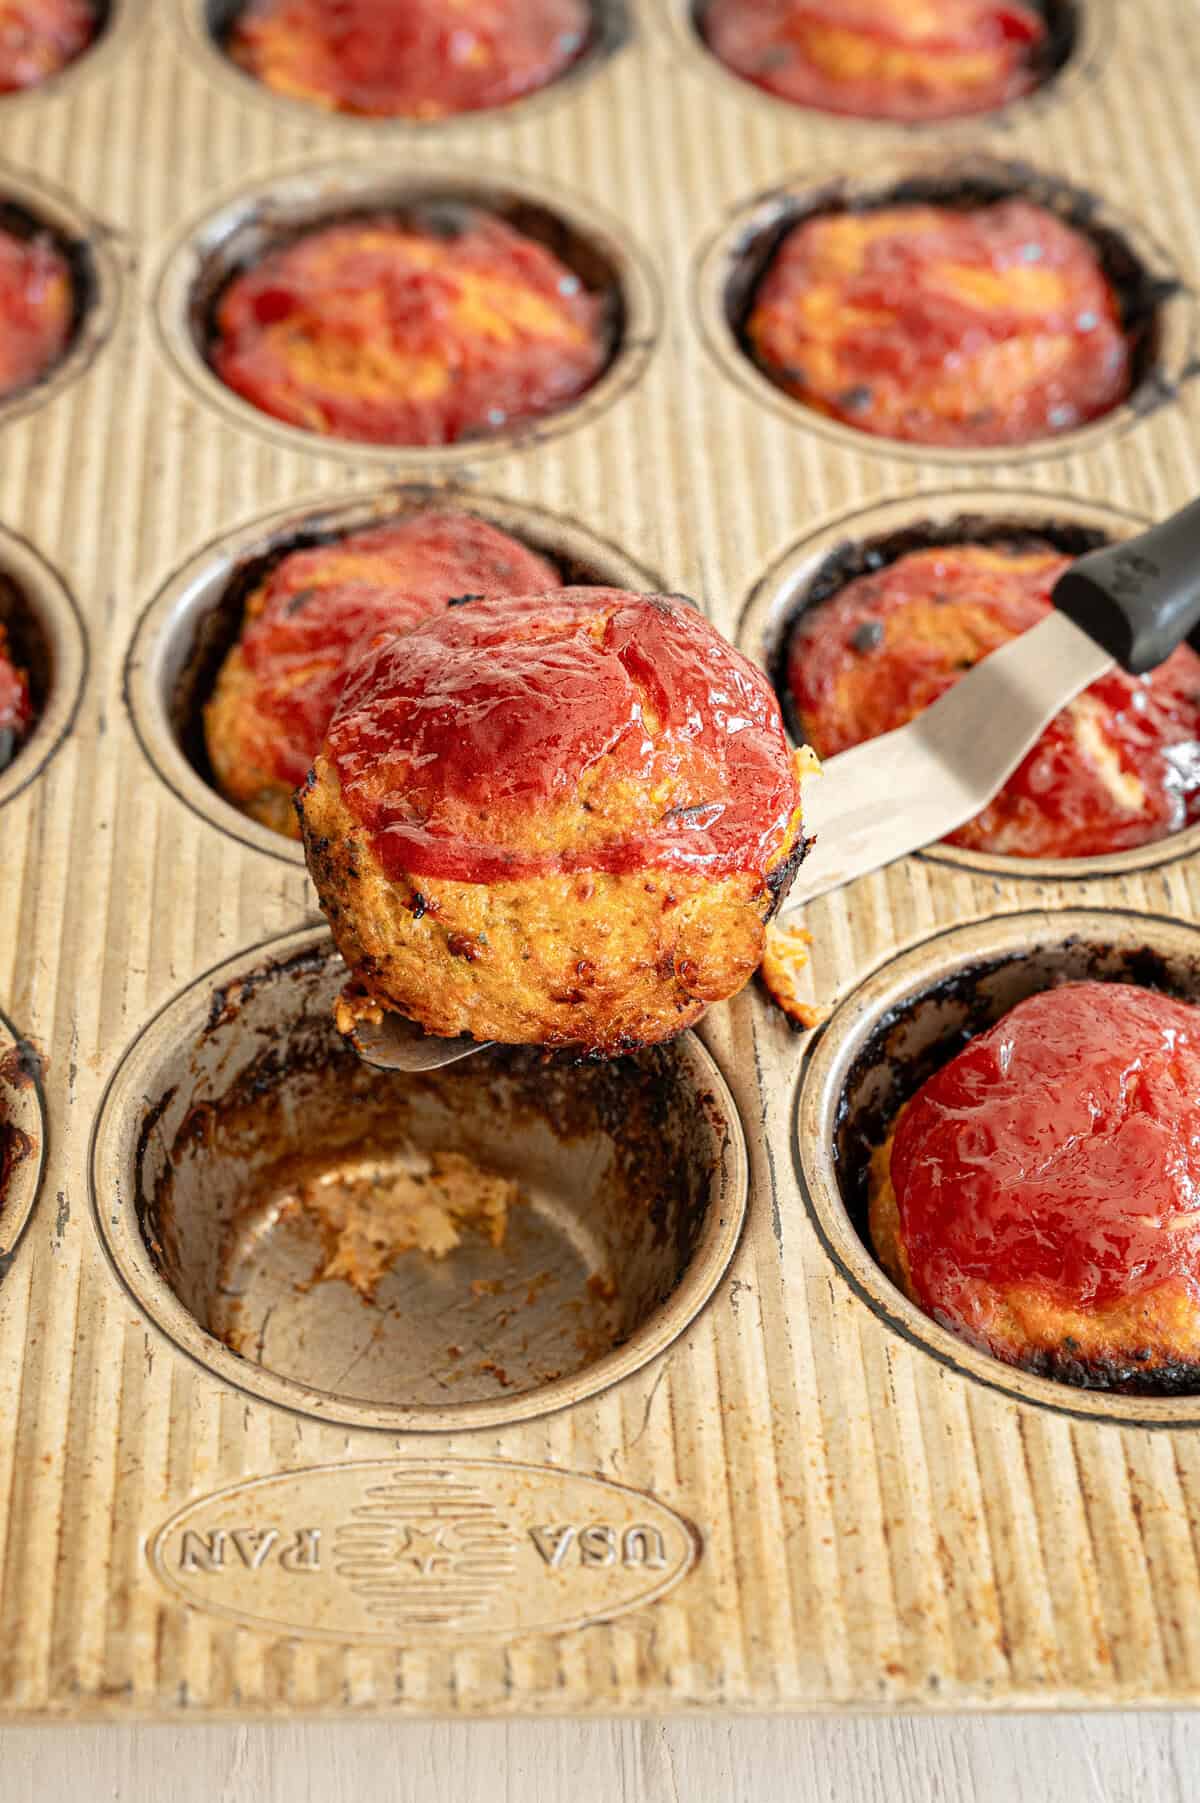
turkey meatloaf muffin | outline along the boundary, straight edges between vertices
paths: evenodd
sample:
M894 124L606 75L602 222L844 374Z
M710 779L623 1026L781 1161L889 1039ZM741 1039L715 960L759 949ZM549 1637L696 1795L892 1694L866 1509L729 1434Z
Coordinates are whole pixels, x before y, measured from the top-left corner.
M0 398L21 392L44 378L65 353L71 338L76 307L74 285L66 259L47 233L24 236L0 227Z
M734 73L788 102L838 114L908 122L945 119L997 108L1029 92L1039 81L1038 60L1048 36L1044 16L1033 6L998 0L712 0L703 15L703 32L712 50Z
M0 774L7 768L33 726L34 714L28 674L13 658L4 626L0 623Z
M381 633L348 672L338 710L298 805L309 868L343 956L362 988L365 1011L397 1010L436 1034L519 1043L564 1044L602 1055L667 1038L744 985L760 961L765 927L802 855L799 778L806 754L789 751L775 697L764 679L683 599L600 589L563 589L550 594L477 602L437 615L405 635Z
M581 55L591 34L591 13L587 0L250 0L237 15L225 41L229 54L246 72L276 92L335 112L426 121L505 105L554 81Z
M1035 993L974 1039L916 1092L871 1164L870 1234L879 1261L906 1295L942 1325L1005 1362L1073 1384L1138 1392L1200 1391L1200 1008L1131 984L1084 982Z
M789 699L799 730L822 759L905 724L936 700L983 657L1044 619L1052 608L1051 589L1071 561L1043 542L952 544L915 551L852 581L830 598L802 612L790 637L786 673ZM1145 677L1132 677L1115 668L1062 710L986 809L950 836L950 842L973 850L1034 858L1098 857L1158 840L1200 817L1200 656L1185 644Z
M755 291L744 331L749 350L765 374L799 402L866 433L915 443L969 448L1020 444L1077 428L1116 407L1130 392L1132 355L1120 301L1092 240L1047 209L1019 198L962 208L938 204L910 204L814 215L786 232Z
M286 554L248 596L239 638L226 656L204 715L206 748L218 787L238 808L278 833L300 836L292 795L308 772L338 701L346 656L361 641L384 627L405 630L441 607L485 596L550 590L561 584L555 566L507 533L471 513L431 506L401 519Z
M0 95L37 86L62 71L86 49L95 37L98 25L97 7L88 0L0 0Z
M233 276L217 300L208 355L219 379L259 410L310 432L348 440L400 445L445 445L553 414L582 394L604 370L610 350L605 304L552 250L497 216L473 206L443 201L413 208L403 216L372 215L310 229Z

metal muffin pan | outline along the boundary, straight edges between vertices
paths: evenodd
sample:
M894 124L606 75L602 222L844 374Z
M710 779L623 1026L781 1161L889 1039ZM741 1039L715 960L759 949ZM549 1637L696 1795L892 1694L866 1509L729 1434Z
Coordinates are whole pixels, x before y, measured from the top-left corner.
M764 662L816 570L842 545L976 514L1118 533L1200 493L1200 388L1191 375L1192 292L1200 278L1200 43L1180 26L1182 0L1078 0L1076 48L1053 82L996 116L905 132L788 107L728 75L694 38L682 0L629 0L621 49L512 108L421 129L344 119L271 98L221 61L191 0L157 8L123 0L112 38L46 91L0 102L0 192L87 242L100 297L55 379L0 412L0 561L56 655L41 727L0 782L0 1005L38 1055L42 1086L18 1089L45 1171L21 1163L0 1218L0 1714L33 1718L570 1714L1195 1704L1200 1698L1200 1444L1189 1399L1108 1397L1041 1383L937 1339L880 1275L829 1172L830 1109L883 996L906 997L983 957L1046 970L1086 908L1081 945L1150 944L1183 975L1200 909L1200 857L1186 832L1140 856L1029 870L939 851L902 861L809 908L815 1000L842 1004L821 1032L799 1037L754 988L650 1060L674 1102L646 1145L643 1072L534 1065L497 1056L396 1109L502 1164L526 1192L498 1249L471 1233L440 1263L402 1252L370 1301L316 1270L319 1246L252 1126L289 1095L336 1160L375 1110L329 1034L334 967L298 854L228 808L207 785L187 723L204 649L229 641L246 574L296 536L362 525L426 495L476 509L582 576L684 591ZM751 371L729 331L721 287L750 234L821 195L878 192L914 168L978 173L980 148L1004 170L1065 177L1164 288L1143 401L1085 432L946 470L938 456L824 428ZM274 423L225 391L203 361L203 311L231 262L312 218L435 192L528 203L621 292L623 346L589 395L531 432L432 452L341 444ZM623 1147L677 1199L658 1242L602 1173ZM490 1291L492 1255L533 1276L517 1298ZM440 1337L446 1299L472 1329ZM570 1139L590 1106L604 1133Z

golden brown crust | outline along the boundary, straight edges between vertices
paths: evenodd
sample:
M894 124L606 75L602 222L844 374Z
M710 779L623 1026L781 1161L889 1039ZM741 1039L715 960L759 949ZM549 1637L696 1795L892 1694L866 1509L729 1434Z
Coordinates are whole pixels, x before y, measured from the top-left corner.
M800 925L773 922L766 927L764 950L759 975L762 986L769 998L794 1028L801 1032L813 1030L829 1017L830 1007L803 1001L797 991L800 972L810 964L810 949L813 941L811 931Z
M310 782L297 799L310 871L344 959L374 996L436 1034L520 1043L574 1044L590 1052L609 1053L667 1038L692 1024L710 1002L732 994L749 980L761 958L765 921L775 905L770 884L747 872L718 880L660 868L613 876L603 872L563 873L483 884L437 879L388 881L371 848L368 834L347 811L332 763L321 754Z

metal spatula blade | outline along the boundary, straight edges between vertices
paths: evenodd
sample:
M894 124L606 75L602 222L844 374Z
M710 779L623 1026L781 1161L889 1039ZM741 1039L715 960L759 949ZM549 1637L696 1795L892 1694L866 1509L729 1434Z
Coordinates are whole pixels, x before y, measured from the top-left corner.
M952 832L979 813L998 792L1060 710L1114 665L1114 659L1062 613L1054 613L1017 639L994 651L911 723L831 758L804 788L804 824L816 837L816 848L793 882L785 912Z
M417 1024L395 1013L387 1013L380 1022L359 1021L345 1037L347 1043L362 1062L374 1068L413 1074L439 1069L486 1049L486 1044L467 1036L447 1038L425 1033Z

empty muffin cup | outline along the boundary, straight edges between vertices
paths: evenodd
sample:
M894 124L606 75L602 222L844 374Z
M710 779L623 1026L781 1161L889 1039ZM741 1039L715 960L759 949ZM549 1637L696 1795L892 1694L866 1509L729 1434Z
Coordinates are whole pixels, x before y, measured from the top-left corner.
M1194 1003L1200 1002L1200 928L1170 919L1104 909L1003 915L936 935L886 963L845 999L829 1021L801 1081L794 1116L792 1146L795 1174L819 1239L854 1292L894 1332L952 1369L1025 1401L1079 1416L1153 1426L1194 1426L1200 1423L1200 1394L1133 1394L1086 1386L1093 1380L1086 1369L1061 1366L1065 1381L1002 1362L925 1314L894 1285L877 1262L867 1227L871 1155L883 1146L903 1105L969 1041L1026 998L1064 983L1095 981L1137 984Z
M734 1104L711 1057L693 1034L639 1056L593 1065L500 1047L419 1079L379 1073L358 1063L332 1028L331 1007L346 973L324 930L307 930L241 956L184 991L139 1036L111 1082L96 1132L92 1178L98 1225L112 1260L136 1301L171 1339L222 1381L277 1404L348 1425L432 1431L523 1419L575 1402L630 1374L669 1345L711 1294L734 1249L746 1201L746 1154Z

